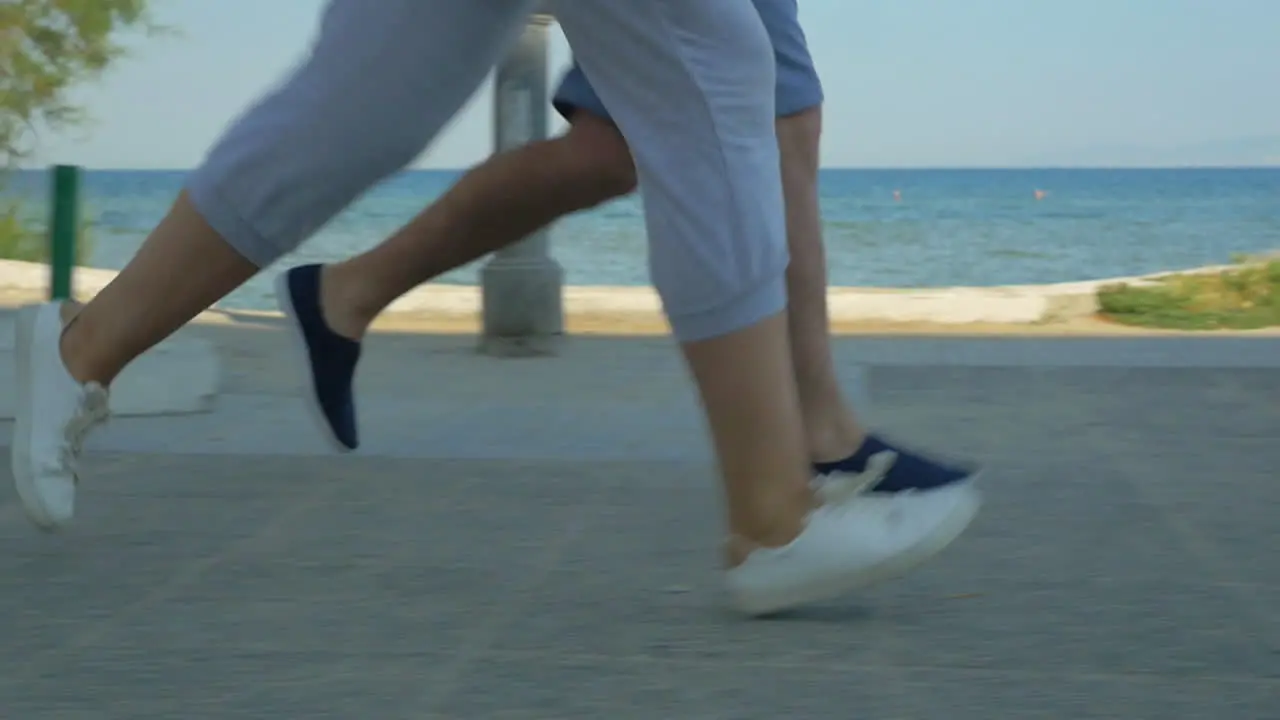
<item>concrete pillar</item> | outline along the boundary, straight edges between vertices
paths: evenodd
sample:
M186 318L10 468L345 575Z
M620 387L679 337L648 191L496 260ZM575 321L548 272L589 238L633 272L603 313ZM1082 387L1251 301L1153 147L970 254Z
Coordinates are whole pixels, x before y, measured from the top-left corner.
M554 354L563 335L562 291L564 271L549 252L549 233L544 229L495 254L481 270L483 328L480 343L480 352L503 356L533 356ZM494 150L499 152L547 138L548 133L549 96L548 87L548 33L552 18L548 15L535 15L509 56L498 66L495 79L494 118Z

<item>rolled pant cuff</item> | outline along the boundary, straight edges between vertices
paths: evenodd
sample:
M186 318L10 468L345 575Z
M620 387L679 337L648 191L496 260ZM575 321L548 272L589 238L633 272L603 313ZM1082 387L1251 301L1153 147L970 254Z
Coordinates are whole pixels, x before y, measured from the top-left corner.
M690 312L679 312L668 309L668 320L677 339L684 343L710 339L732 333L754 325L785 310L787 305L787 288L785 272L771 278L762 284L752 287L747 293L706 309Z

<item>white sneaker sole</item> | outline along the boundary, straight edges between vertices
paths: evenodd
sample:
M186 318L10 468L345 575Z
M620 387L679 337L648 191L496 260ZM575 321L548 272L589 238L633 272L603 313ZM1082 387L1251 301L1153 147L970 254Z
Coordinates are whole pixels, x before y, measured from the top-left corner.
M903 576L926 562L947 548L965 531L975 518L982 504L981 494L976 487L977 474L961 483L963 492L949 514L934 529L931 533L907 551L894 556L879 564L843 574L826 576L782 593L761 594L751 599L738 594L731 596L731 604L736 610L750 616L761 616L779 613L800 606L827 600Z
M290 327L292 355L301 375L308 380L304 384L304 401L313 422L319 429L324 440L335 452L348 453L354 451L339 440L325 416L314 386L314 376L309 356L309 351L304 332L298 319L296 310L293 305L287 282L287 273L281 273L274 281L277 304Z
M53 519L37 487L36 480L32 473L32 464L30 450L32 432L31 423L34 412L31 371L35 332L41 306L25 306L20 308L15 323L15 353L16 357L15 380L17 387L17 408L13 439L11 446L11 468L17 493L27 518L41 530L50 531L56 530L60 524Z

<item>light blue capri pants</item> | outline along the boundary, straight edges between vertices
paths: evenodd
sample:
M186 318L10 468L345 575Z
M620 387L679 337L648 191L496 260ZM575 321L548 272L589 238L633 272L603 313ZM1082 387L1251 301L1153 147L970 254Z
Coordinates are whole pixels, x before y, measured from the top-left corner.
M776 81L775 100L777 117L791 116L821 105L824 99L824 92L807 44L807 39L799 23L797 0L752 0L768 34L773 48L776 65ZM579 66L575 64L564 76L554 96L553 103L559 113L567 119L577 110L584 110L604 119L610 119L610 115Z
M776 73L770 39L755 8L739 0L555 0L550 4L582 68L630 146L636 165L649 238L651 273L676 335L684 342L705 339L743 329L785 309L786 240L778 152L774 133ZM298 246L364 192L413 161L470 96L519 33L533 7L531 0L330 0L309 57L288 79L232 124L187 182L188 197L210 225L246 258L263 268Z

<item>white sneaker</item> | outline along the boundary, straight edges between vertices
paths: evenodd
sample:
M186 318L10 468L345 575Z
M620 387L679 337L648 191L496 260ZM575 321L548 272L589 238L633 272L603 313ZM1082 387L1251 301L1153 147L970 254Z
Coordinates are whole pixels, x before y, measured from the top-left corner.
M29 519L42 529L52 530L68 522L73 516L77 478L77 462L83 440L92 428L106 421L109 414L107 390L97 383L79 384L68 372L61 358L60 343L63 327L60 302L22 307L17 318L15 343L17 395L16 421L11 451L11 466L18 495Z
M811 513L801 534L788 545L775 548L760 547L751 552L743 563L725 572L730 605L748 615L771 614L808 603L828 600L850 591L901 575L943 550L967 528L981 505L981 497L971 481L957 482L936 489L885 494L868 492L888 471L897 455L887 451L872 458L865 474L834 476L817 491L823 504Z

